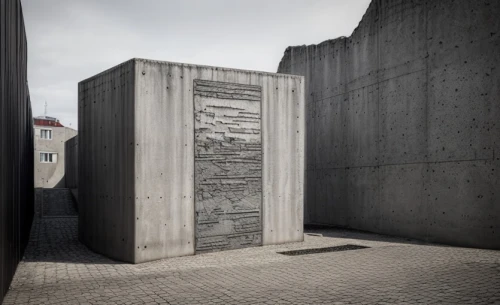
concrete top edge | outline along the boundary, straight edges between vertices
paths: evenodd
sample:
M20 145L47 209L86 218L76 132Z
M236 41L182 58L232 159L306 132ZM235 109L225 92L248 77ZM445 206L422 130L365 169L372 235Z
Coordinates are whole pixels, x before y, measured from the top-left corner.
M131 59L117 65L107 69L99 73L85 79L80 81L78 84L85 83L94 79L100 76L104 75L121 67L134 61L136 59Z
M333 44L339 42L343 42L352 38L356 33L366 18L366 17L371 10L375 9L376 1L371 1L369 5L361 19L356 27L349 36L340 36L336 38L332 39L328 39L316 44L302 45L290 46L286 48L285 53L290 50L292 49L305 48L312 48L321 46L325 44L331 43Z
M106 74L118 68L131 62L141 62L158 64L165 65L170 65L197 68L214 69L224 71L231 71L245 73L253 73L262 75L275 76L290 78L296 78L303 79L304 76L288 74L267 72L262 71L250 70L239 69L223 67L203 65L192 64L164 61L147 59L139 58L133 58L122 63L101 72L95 75L81 81L78 83L84 83L93 80L93 79Z
M286 48L285 52L286 52L292 49L307 48L312 48L321 46L327 44L333 44L341 42L343 42L351 37L341 36L334 39L329 39L321 42L317 44L303 45L290 46Z

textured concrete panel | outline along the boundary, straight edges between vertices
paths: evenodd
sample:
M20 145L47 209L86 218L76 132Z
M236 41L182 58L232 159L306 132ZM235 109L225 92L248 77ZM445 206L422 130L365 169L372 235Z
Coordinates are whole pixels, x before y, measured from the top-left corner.
M194 80L195 140L195 189L196 221L196 252L232 249L262 244L261 210L262 198L262 160L261 121L261 87L228 83Z
M432 180L432 193L447 193L450 176L437 179L431 167L438 166L447 173L454 172L457 163L492 164L500 159L500 93L498 89L500 57L500 5L499 1L449 0L426 1L382 0L372 2L359 24L350 37L342 37L315 45L291 47L287 48L278 68L279 72L305 76L306 87L307 133L306 154L307 158L306 223L317 223L348 227L468 246L500 248L500 238L492 238L493 231L499 232L498 224L483 225L498 218L499 198L491 197L496 204L480 206L474 201L476 190L493 192L499 172L486 174L486 169L480 173L476 188L465 187L460 190L468 193L458 197L449 196L438 203L429 201ZM328 171L346 171L348 183L329 177ZM325 190L318 185L329 185ZM463 209L463 214L453 213ZM492 218L484 218L485 213Z

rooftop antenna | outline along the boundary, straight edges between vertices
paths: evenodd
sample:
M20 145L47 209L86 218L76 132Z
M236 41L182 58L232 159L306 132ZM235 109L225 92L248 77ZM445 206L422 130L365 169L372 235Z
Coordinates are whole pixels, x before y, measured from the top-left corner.
M47 117L47 101L45 101L44 106L44 116Z

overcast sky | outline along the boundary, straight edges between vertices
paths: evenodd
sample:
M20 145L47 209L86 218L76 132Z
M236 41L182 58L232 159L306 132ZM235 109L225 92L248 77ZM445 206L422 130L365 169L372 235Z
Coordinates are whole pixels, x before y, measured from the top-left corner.
M184 0L22 0L24 17L28 39L28 77L34 116L43 115L45 100L48 104L48 115L56 117L65 125L77 129L77 82L134 57L235 68L275 72L285 49L291 45L316 44L328 39L350 35L361 19L369 4L368 0Z

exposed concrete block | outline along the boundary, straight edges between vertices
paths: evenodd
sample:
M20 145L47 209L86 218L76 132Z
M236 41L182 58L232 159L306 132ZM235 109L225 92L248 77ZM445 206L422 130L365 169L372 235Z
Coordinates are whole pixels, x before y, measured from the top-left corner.
M379 229L380 225L378 214L381 206L379 184L379 168L370 166L371 167L363 167L347 168L347 208L348 212L347 214L348 226L358 228L362 230L370 230L373 228Z
M427 104L419 101L425 101L427 94L426 75L425 71L420 71L384 81L380 83L378 115L380 119L379 144L380 164L386 165L425 162L427 159L427 117L428 113Z
M429 144L428 148L430 161L436 161L493 159L492 142L492 133L494 125L499 119L492 116L492 106L496 105L495 97L498 93L497 84L493 84L489 77L486 77L480 62L469 59L472 66L472 70L466 65L459 63L453 64L442 69L431 70L429 75L431 84L429 91L429 114L428 118Z
M316 176L314 193L316 197L316 204L313 211L313 218L320 224L329 224L334 223L338 226L347 226L348 224L349 207L348 200L348 181L347 170L343 168L339 169L330 169L318 170L315 172Z
M428 173L428 178L425 183L425 189L429 214L428 225L431 232L429 239L453 244L474 247L481 247L485 243L494 244L498 239L498 228L500 221L500 195L499 191L500 187L498 176L498 163L489 161L471 161L429 164ZM450 203L454 204L450 210ZM457 236L462 236L458 241Z
M379 103L379 91L378 84L350 91L345 97L343 104L343 115L346 119L346 137L345 146L347 154L347 166L374 166L378 164L379 128L379 117L378 113Z
M80 83L79 155L84 157L80 159L79 175L80 232L81 239L94 250L117 259L135 263L170 257L195 254L195 252L231 249L255 245L283 243L303 240L304 157L305 128L304 82L302 77L138 59L134 59ZM213 178L217 185L212 188L203 184ZM214 161L202 161L212 152ZM234 155L224 155L233 151Z
M347 124L347 117L343 115L344 107L348 107L344 102L344 95L339 95L334 97L322 100L315 103L316 107L323 111L318 111L316 119L312 121L314 134L308 136L308 141L315 147L311 151L315 152L314 160L316 160L317 164L321 164L328 168L332 168L339 167L347 162Z
M379 175L380 191L380 203L377 210L379 221L379 231L383 233L392 234L396 234L402 236L410 236L422 239L427 239L428 235L428 228L430 211L427 202L425 187L428 165L424 163L408 164L384 166L380 167Z
M423 0L416 1L403 1L381 2L380 15L378 18L379 29L373 36L378 38L379 52L373 52L379 54L379 80L388 80L421 71L425 73L426 67L426 63L425 58L427 54L427 34L426 9Z

